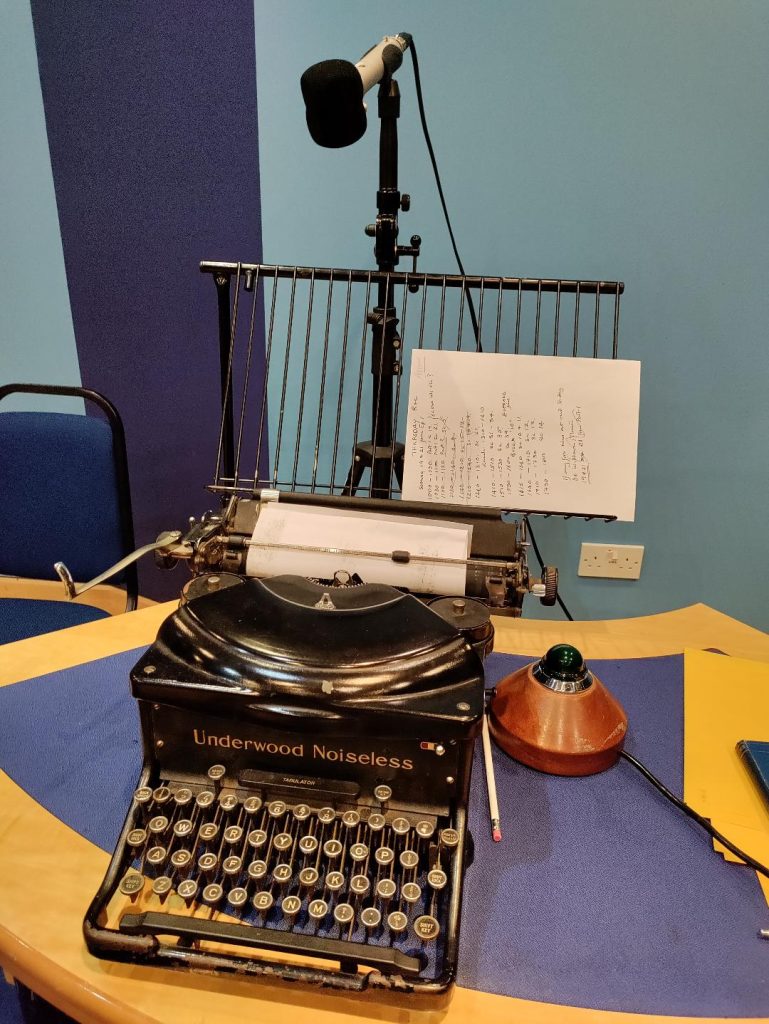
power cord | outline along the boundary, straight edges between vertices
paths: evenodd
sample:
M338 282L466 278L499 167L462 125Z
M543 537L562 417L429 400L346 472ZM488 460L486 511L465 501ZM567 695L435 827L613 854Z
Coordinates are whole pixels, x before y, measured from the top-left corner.
M541 571L544 572L544 562L533 531L531 527L531 523L529 517L525 515L524 520L526 524L528 533L531 539L532 545ZM561 597L559 592L556 596L557 602L569 621L573 621L573 617Z

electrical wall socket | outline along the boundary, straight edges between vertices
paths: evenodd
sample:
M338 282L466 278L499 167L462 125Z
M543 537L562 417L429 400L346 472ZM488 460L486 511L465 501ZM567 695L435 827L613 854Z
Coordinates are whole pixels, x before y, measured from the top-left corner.
M582 543L578 572L578 576L623 579L636 579L640 577L644 551L644 545L630 545Z

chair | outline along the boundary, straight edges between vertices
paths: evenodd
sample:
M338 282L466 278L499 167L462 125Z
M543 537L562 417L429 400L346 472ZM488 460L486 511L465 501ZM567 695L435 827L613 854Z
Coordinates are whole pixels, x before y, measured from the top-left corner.
M134 549L134 538L124 429L116 408L99 393L85 388L21 384L0 386L0 402L12 393L77 397L96 405L107 418L57 412L0 412L0 595L0 644L108 616L108 611L90 604L68 602L54 569L54 562L63 560L76 580L87 581ZM138 581L136 566L131 564L120 577L126 593L125 610L130 611L137 607Z

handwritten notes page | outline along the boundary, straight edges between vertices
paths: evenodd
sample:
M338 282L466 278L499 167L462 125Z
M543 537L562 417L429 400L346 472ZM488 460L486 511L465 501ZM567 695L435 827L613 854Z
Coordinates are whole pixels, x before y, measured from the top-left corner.
M509 509L613 516L631 522L635 512L640 366L636 361L423 350L412 353L403 490L404 499Z

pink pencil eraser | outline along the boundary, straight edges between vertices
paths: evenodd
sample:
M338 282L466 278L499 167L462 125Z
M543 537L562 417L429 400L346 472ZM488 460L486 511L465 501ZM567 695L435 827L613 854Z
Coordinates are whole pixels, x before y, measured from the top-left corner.
M502 839L502 834L500 828L495 828L492 833L494 842L500 842Z

